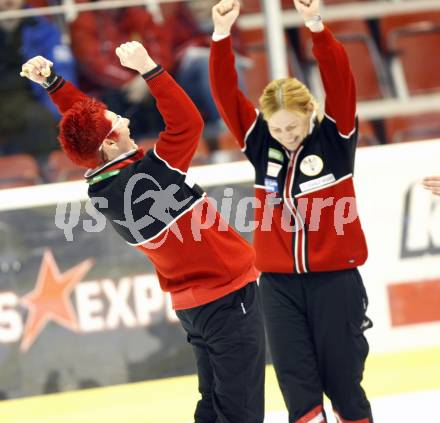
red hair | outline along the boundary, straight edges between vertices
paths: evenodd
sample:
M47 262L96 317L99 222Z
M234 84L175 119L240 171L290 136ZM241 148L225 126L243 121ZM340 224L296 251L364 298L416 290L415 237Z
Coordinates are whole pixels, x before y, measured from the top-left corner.
M99 153L99 148L111 129L113 123L104 115L107 108L103 103L91 98L88 98L77 102L64 114L60 124L60 130L59 141L64 151L71 161L83 167L93 168L99 165L103 161Z

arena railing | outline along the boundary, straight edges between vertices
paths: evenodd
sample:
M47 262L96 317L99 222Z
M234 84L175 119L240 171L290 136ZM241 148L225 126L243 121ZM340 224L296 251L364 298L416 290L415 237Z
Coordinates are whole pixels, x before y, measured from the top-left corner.
M301 19L294 10L285 10L280 13L280 0L262 0L264 13L244 14L240 19L239 24L242 29L266 28L268 35L267 51L269 58L269 73L272 79L287 75L287 59L286 48L281 48L285 41L282 33L284 28L296 27L302 24ZM378 1L356 2L333 5L323 5L323 16L326 21L331 21L356 18L361 19L379 18L385 15L440 10L440 0L378 0ZM135 6L145 6L154 14L157 19L161 19L159 4L181 2L186 0L124 0L104 1L78 4L71 0L64 0L62 5L39 8L32 8L0 12L0 20L45 15L63 15L68 22L73 20L79 12L86 11L123 8ZM358 103L358 112L361 119L378 119L399 114L401 115L440 110L440 94L431 94L412 97L407 97L364 102Z

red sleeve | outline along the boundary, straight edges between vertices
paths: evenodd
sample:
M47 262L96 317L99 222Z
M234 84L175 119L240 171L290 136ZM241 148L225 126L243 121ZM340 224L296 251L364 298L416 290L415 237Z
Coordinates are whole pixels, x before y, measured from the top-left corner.
M105 12L101 12L101 16L97 14L100 12L82 12L78 17L71 25L71 36L72 48L79 65L81 69L88 78L97 85L107 87L118 88L135 77L135 73L129 70L122 68L119 64L113 48L104 51L101 47L101 38L98 33L100 26L97 21L102 18L101 26L111 25L111 21L105 18ZM115 40L106 41L113 44Z
M247 133L257 119L257 113L253 105L244 95L240 90L238 86L238 79L235 67L235 61L232 49L231 37L219 41L212 41L211 45L210 60L210 76L212 93L219 112L228 127L238 141L241 148L245 148L245 141Z
M66 81L61 77L52 87L47 90L53 102L57 107L61 114L63 114L72 107L72 105L78 101L82 100L87 98L88 96L81 91L68 81Z
M162 116L165 122L165 130L160 133L158 142L155 147L155 153L170 166L178 169L183 172L186 172L195 153L203 130L203 120L198 110L186 93L163 68L158 66L158 67L144 76L149 86L151 92L156 100L158 109Z
M336 125L340 134L346 137L352 132L355 127L356 103L356 96L355 85L348 58L344 48L334 37L327 27L321 32L312 32L313 46L313 53L317 60L326 95L325 106L325 113L336 122Z

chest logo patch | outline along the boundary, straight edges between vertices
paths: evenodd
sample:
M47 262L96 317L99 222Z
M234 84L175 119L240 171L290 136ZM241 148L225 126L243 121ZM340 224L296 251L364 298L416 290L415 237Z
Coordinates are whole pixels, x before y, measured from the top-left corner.
M277 149L273 148L269 148L268 156L271 160L272 159L276 160L282 163L284 162L284 156L283 152Z
M268 176L276 178L280 172L282 168L282 165L277 163L272 162L268 162L267 170L267 174Z
M278 192L278 183L276 179L266 178L265 179L265 188L266 192Z
M323 161L319 156L315 155L308 155L301 161L300 165L300 169L302 173L308 176L315 176L319 174L323 169L324 165Z

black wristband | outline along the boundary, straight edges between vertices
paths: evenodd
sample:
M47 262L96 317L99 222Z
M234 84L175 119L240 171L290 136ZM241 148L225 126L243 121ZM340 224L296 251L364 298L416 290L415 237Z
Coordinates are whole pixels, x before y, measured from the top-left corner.
M51 68L51 73L46 79L46 81L42 82L41 85L47 90L49 89L58 81L59 77Z
M142 77L147 81L148 81L155 77L164 72L164 70L161 65L157 65L155 68L148 72L144 74L142 74Z

